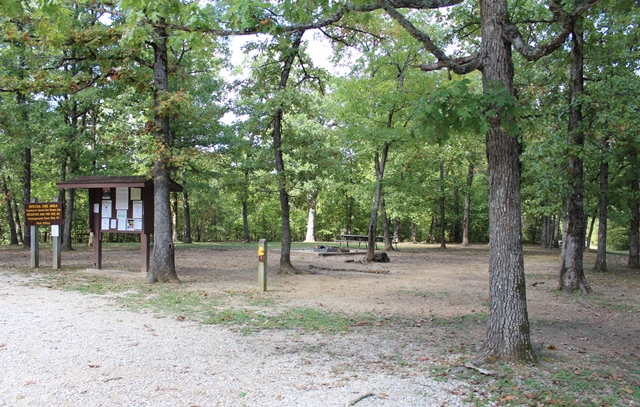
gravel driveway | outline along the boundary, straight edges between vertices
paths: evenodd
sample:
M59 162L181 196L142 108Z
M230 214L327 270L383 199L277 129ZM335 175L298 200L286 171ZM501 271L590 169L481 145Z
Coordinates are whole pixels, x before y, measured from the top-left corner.
M430 352L414 338L383 331L363 330L340 335L307 334L295 331L267 330L245 336L226 327L204 325L124 310L116 306L109 298L72 292L59 291L33 284L23 275L0 271L0 406L359 406L462 406L459 384L452 380L441 382L428 379L423 366L417 369L413 363L397 363L400 359L414 361Z

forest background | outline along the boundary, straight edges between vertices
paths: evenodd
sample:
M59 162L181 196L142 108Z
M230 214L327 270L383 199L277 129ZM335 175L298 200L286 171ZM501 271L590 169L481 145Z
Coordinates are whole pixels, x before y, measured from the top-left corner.
M82 175L146 175L157 180L171 176L186 189L181 194L156 195L156 245L155 262L173 269L173 251L156 254L169 234L172 242L264 239L284 241L281 267L285 268L291 240L332 241L342 233L385 235L388 249L392 240L488 243L491 229L490 210L504 204L519 207L519 219L504 218L522 240L550 247L577 241L598 244L597 268L606 272L606 249L629 250L629 266L638 267L638 31L636 2L550 2L503 3L510 10L504 36L519 53L513 53L512 78L497 86L487 78L487 62L495 58L473 51L488 40L480 4L460 1L361 3L289 2L263 3L258 1L210 3L130 0L121 2L1 2L0 180L4 199L0 208L0 237L5 244L29 243L23 208L33 197L46 201L57 195L65 203L64 247L70 250L75 238L87 234L87 195L56 189L56 182ZM487 158L495 131L509 135L509 142L500 144L518 151L518 182L505 189L519 195L506 199L494 196ZM332 63L343 67L340 75L314 65L308 34L326 38L333 49ZM243 66L230 65L230 38L239 35L256 35L242 47L247 56ZM589 291L578 270L567 290ZM581 251L566 262L582 268Z

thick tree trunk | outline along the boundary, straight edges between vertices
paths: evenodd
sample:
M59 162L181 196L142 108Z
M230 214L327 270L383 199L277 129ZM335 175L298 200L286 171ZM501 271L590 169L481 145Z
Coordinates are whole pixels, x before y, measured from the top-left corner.
M274 116L272 136L274 143L275 162L278 179L281 210L282 236L282 244L280 260L279 274L297 274L300 272L292 265L290 256L291 246L290 209L289 198L287 189L284 162L282 150L282 132L283 110L277 109ZM286 89L289 76L295 59L298 53L304 31L294 32L290 47L283 54L284 58L279 85L280 90Z
M522 360L534 360L535 356L530 339L530 329L527 311L524 266L521 232L519 147L517 138L507 133L501 123L515 120L497 106L491 106L497 112L495 117L490 118L490 128L486 136L486 148L488 164L490 257L489 262L489 310L484 354L493 357ZM502 27L509 15L506 0L480 0L481 11L483 68L482 72L484 93L491 94L497 90L506 90L510 96L514 98L513 73L513 64L510 44L505 40L505 34Z
M158 282L179 282L175 267L175 252L172 229L170 195L170 151L173 144L173 139L169 126L169 117L161 109L161 104L168 91L168 79L167 34L164 23L154 27L155 37L153 42L154 58L154 80L155 84L154 101L154 112L155 124L154 135L158 144L161 148L155 161L153 170L154 180L154 242L150 268L147 274L147 282L151 283Z
M7 221L8 223L10 234L10 245L18 245L18 238L15 225L12 207L12 201L10 192L7 185L6 179L3 175L2 179L2 183L1 187L3 196L5 201Z
M72 243L72 234L73 216L75 200L75 189L68 189L66 195L66 203L64 209L64 224L63 237L61 249L67 251L73 250Z
M182 179L182 183L183 189L182 194L183 210L184 224L183 243L187 244L191 244L192 242L191 222L190 211L189 197L187 187L186 179L183 173Z
M306 231L305 242L311 243L316 241L315 236L315 223L317 203L317 199L319 192L318 190L314 190L309 197L308 202L309 208L307 222Z
M631 190L632 192L630 202L630 245L628 265L633 269L640 269L640 240L639 236L640 218L640 195L637 153L636 145L632 145L630 149L631 175Z
M547 215L543 215L541 219L540 247L541 246L543 248L547 248L549 243L549 222L550 224L549 218Z
M440 247L446 250L445 235L445 228L446 224L445 215L445 196L444 173L444 164L442 161L440 164Z
M582 116L579 98L583 90L583 35L575 30L572 34L571 67L571 94L569 124L569 161L568 170L570 191L567 201L567 219L566 238L562 240L564 248L559 277L558 289L566 293L571 293L579 289L583 295L590 293L591 289L586 280L583 267L583 255L585 243L585 219L583 203L584 188L583 171L583 161L581 157L581 152L584 146L584 134L581 128Z
M604 153L602 159L600 166L600 191L599 212L598 243L597 254L594 269L598 272L607 272L606 257L607 235L607 222L608 200L608 191L609 165Z
M471 188L474 175L474 166L470 162L468 170L467 179L464 208L463 223L463 233L462 246L468 246L469 244L470 215L471 191Z
M386 163L390 144L386 142L380 155L377 151L375 155L376 187L370 221L368 228L368 236L367 253L365 259L367 262L372 261L375 252L375 248L377 225L377 219L382 193L382 185Z

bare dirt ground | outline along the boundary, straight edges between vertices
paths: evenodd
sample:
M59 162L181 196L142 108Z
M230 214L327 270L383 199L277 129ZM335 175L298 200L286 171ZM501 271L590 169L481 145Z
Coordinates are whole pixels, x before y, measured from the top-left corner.
M488 301L488 246L480 245L465 248L452 244L445 250L431 245L400 245L400 251L389 252L391 263L359 264L360 255L349 255L321 257L311 251L292 251L293 265L309 274L283 276L276 274L280 250L268 250L268 295L280 307L309 307L349 314L372 314L383 320L402 320L414 329L422 327L424 331L423 339L442 349L443 353L476 354L483 341ZM531 323L531 338L542 359L572 369L605 369L614 378L640 373L640 271L626 268L627 256L608 255L609 273L599 274L589 271L596 259L593 253L585 253L585 269L593 292L590 296L564 295L556 290L560 254L558 250L543 250L536 246L525 246L525 267L529 318ZM190 287L212 293L257 292L257 265L256 244L240 248L220 248L198 245L176 246L176 266L181 281ZM103 271L85 270L92 265L92 248L77 246L75 251L62 253L63 267L76 269L83 273L95 273L121 279L145 280L140 270L140 252L138 248L103 248ZM0 269L29 269L29 251L0 247ZM40 267L51 268L51 254L45 247L41 252ZM640 383L636 383L631 392L640 392Z

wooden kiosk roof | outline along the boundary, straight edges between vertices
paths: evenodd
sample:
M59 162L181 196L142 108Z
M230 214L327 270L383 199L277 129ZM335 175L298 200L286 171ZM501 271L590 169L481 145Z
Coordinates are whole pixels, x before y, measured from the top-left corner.
M95 188L138 187L153 187L153 180L145 176L80 176L75 178L58 182L57 184L58 188L70 189L85 188ZM182 186L172 180L170 182L170 192L182 192Z

